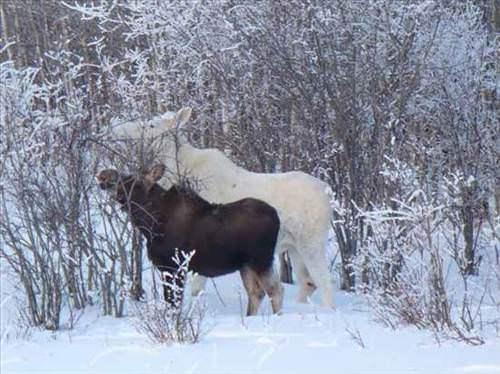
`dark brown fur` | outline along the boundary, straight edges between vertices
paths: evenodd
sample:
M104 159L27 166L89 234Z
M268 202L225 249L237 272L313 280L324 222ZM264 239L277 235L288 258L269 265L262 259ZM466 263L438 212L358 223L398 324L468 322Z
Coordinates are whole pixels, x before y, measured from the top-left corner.
M179 269L173 259L176 249L186 252L195 251L189 265L189 270L208 277L220 276L239 270L250 298L247 314L255 314L265 291L272 298L273 312L278 312L281 307L282 297L282 289L273 271L274 252L280 225L279 217L275 209L264 202L253 198L243 199L232 203L219 205L209 203L192 191L175 185L167 191L156 183L163 175L164 166L155 166L147 175L141 177L120 175L116 170L103 170L96 177L101 188L114 191L114 197L130 214L133 225L138 227L147 240L148 257L161 271L171 274ZM165 288L165 299L171 302L172 296Z

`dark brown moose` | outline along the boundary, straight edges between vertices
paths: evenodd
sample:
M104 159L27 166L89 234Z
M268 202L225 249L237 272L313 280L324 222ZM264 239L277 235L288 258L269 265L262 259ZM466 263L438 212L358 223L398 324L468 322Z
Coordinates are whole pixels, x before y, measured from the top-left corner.
M109 191L114 199L130 214L132 224L138 228L147 240L147 249L148 257L158 269L164 273L167 279L171 279L180 266L173 260L176 250L186 252L195 251L189 263L189 270L208 277L220 276L239 270L243 283L248 295L247 315L255 315L265 294L270 297L273 312L278 313L282 307L283 289L273 268L274 251L280 226L278 214L274 208L260 200L249 198L226 204L211 204L189 189L175 185L168 190L163 189L157 182L165 173L165 166L161 164L155 166L144 175L123 175L113 169L102 170L95 176L101 188ZM171 303L174 298L169 288L164 285L164 294L166 301ZM185 279L180 279L181 290Z

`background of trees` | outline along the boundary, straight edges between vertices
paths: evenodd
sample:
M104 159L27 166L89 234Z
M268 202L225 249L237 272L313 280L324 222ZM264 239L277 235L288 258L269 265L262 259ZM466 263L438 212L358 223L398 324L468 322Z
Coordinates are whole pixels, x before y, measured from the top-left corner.
M498 57L499 1L376 0L194 1L103 1L91 6L87 1L3 0L1 6L1 42L0 47L1 115L0 174L2 201L1 256L21 281L32 323L58 328L61 308L79 309L98 301L106 314L123 315L124 291L134 288L133 296L140 296L140 246L125 222L119 224L96 193L92 175L103 162L127 162L109 151L104 135L108 124L126 120L146 120L164 111L193 106L190 136L195 145L220 148L240 165L257 172L303 170L328 182L335 193L333 230L341 261L331 269L341 289L365 291L377 305L396 311L396 320L424 326L452 324L453 286L459 279L462 311L476 302L469 275L475 274L494 290L499 290L498 206L499 202L498 106ZM144 149L127 150L129 168L145 163ZM453 268L458 278L448 278L443 269ZM462 324L473 329L475 320Z

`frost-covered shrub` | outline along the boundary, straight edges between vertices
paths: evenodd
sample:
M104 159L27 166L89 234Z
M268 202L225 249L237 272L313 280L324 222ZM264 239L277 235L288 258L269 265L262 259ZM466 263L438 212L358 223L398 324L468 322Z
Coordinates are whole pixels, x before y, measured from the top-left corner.
M449 212L454 206L438 205L422 191L416 191L404 201L394 201L391 207L373 207L371 211L359 212L367 228L363 244L356 259L355 268L364 282L358 285L358 289L364 293L381 321L393 327L403 324L415 325L420 328L430 328L441 335L446 335L475 344L483 342L478 335L484 321L495 322L495 317L482 315L486 303L489 307L497 308L500 289L494 280L498 265L492 256L482 267L483 278L471 277L463 272L461 259L455 254L463 252L456 247L464 245L459 236L460 232L448 218ZM488 246L482 248L481 253L485 254L492 249ZM482 232L481 241L487 241L488 233ZM491 299L486 302L485 295L489 295Z
M205 332L204 320L206 312L206 306L200 296L193 299L188 303L184 303L184 285L187 279L189 262L194 252L189 253L177 252L173 260L180 266L175 273L168 273L169 278L163 280L163 287L167 287L169 293L172 297L169 302L162 300L154 299L143 302L138 302L134 304L134 324L137 330L154 343L166 344L179 343L197 343Z
M105 314L123 315L121 296L128 271L128 241L126 233L119 225L99 220L100 211L95 198L93 177L98 163L105 157L91 140L96 138L99 129L87 119L89 112L85 105L85 88L72 86L82 71L64 59L59 67L61 76L53 72L59 80L40 83L40 70L29 68L18 70L9 62L2 64L0 73L2 80L0 128L2 132L0 175L1 214L0 227L1 243L0 256L19 280L25 301L21 307L26 309L25 315L32 325L58 330L61 324L72 325L72 321L61 321L62 308L80 309L91 303L102 301Z
M201 298L197 298L188 305L172 308L172 306L163 300L158 299L154 299L143 302L136 302L133 314L133 322L138 332L145 335L151 342L160 344L187 343L191 344L199 342L205 331L203 323L206 311L206 307L202 302Z

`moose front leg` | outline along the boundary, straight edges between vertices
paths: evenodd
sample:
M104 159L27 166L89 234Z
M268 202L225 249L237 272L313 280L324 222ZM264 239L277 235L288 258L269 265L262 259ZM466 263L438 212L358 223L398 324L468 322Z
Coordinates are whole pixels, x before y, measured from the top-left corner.
M164 297L165 302L172 307L177 308L181 306L183 297L186 276L185 272L177 270L173 270L169 271L162 271L162 278Z

